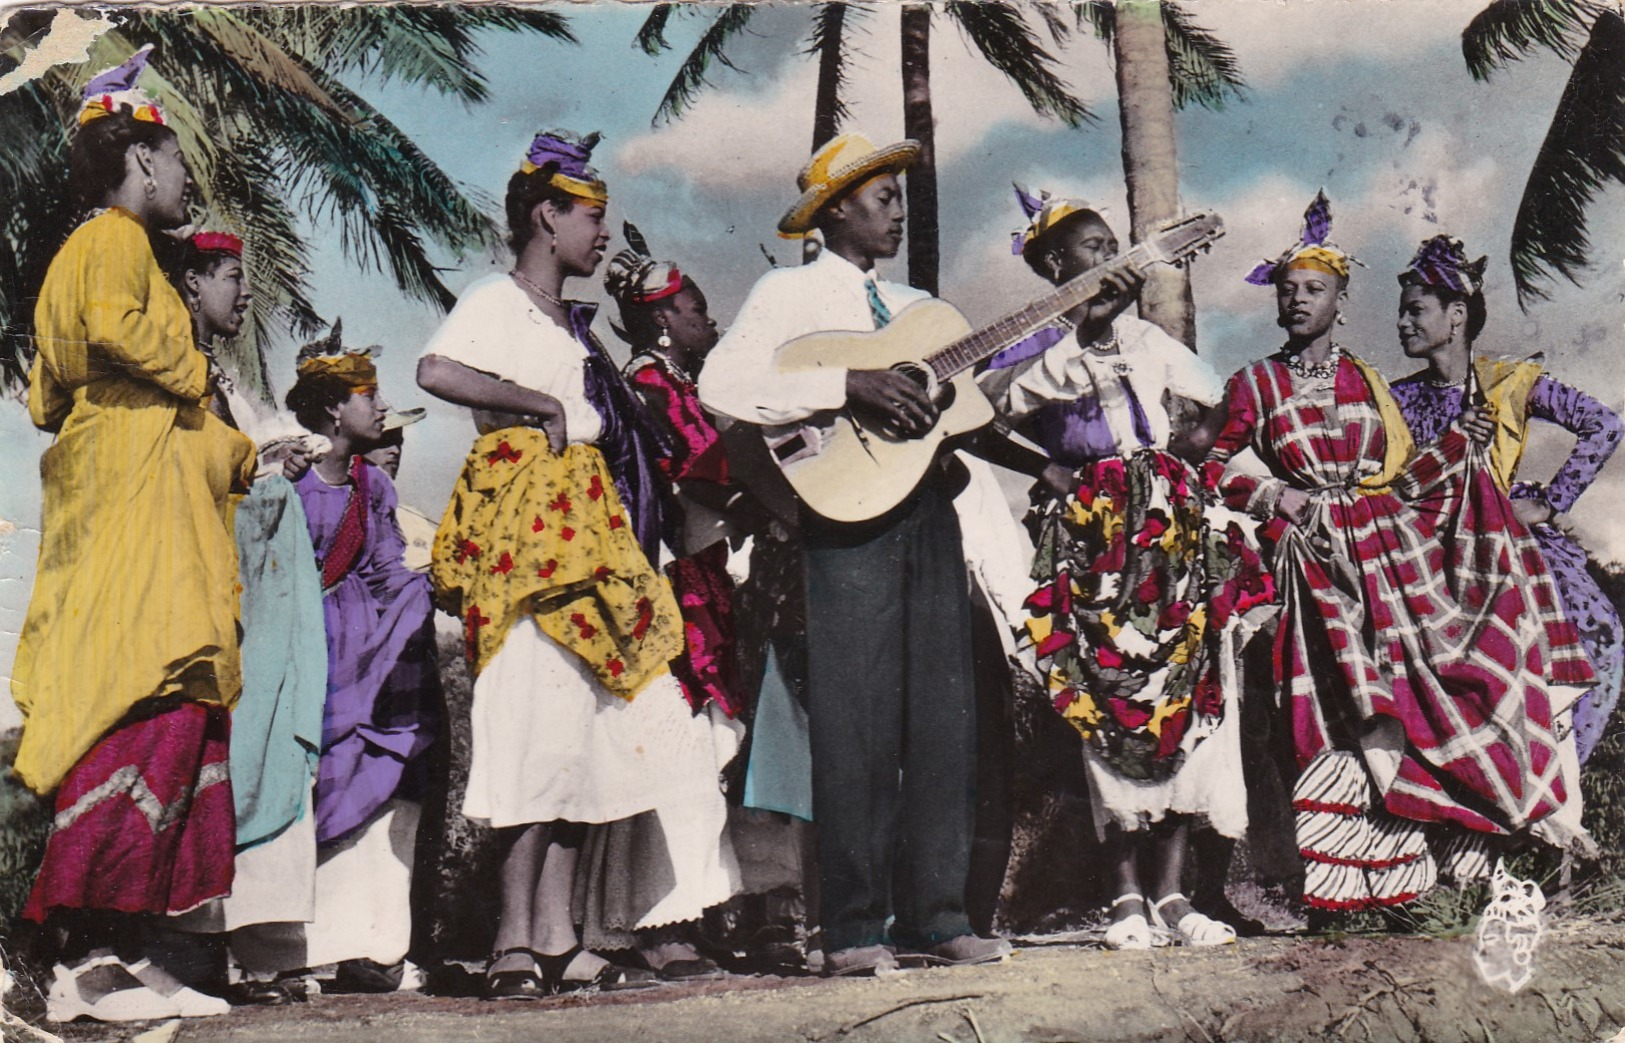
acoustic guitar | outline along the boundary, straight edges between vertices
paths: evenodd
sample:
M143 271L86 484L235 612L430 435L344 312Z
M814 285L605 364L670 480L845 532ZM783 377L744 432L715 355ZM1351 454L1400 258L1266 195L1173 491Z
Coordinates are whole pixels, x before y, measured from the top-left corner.
M1207 250L1223 233L1223 222L1216 214L1204 212L1175 219L1107 264L1088 270L1021 309L975 332L956 308L939 299L925 299L902 310L885 328L864 332L818 332L789 342L775 353L775 368L784 373L830 368L870 370L891 369L909 376L923 387L941 412L934 426L922 436L906 438L891 434L853 410L825 411L790 425L764 427L763 434L776 464L804 504L823 517L844 523L870 520L897 506L913 491L932 464L944 440L979 428L993 419L993 410L970 373L974 365L1037 331L1058 316L1098 295L1107 273L1127 265L1141 271L1155 264L1183 265L1194 252Z

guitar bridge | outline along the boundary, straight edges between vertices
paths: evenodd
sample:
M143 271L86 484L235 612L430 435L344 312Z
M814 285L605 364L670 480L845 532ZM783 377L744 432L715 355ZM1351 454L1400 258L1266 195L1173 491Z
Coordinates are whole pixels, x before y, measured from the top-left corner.
M811 426L802 426L788 432L766 436L765 442L770 452L781 467L801 460L819 455L823 450L823 440L822 433L818 428Z

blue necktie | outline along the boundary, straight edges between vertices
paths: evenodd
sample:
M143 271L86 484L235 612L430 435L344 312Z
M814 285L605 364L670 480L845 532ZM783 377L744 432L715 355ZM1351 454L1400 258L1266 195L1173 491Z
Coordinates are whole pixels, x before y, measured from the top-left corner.
M869 276L865 281L868 302L875 329L883 328L891 321L892 315L889 309L881 298L875 280Z

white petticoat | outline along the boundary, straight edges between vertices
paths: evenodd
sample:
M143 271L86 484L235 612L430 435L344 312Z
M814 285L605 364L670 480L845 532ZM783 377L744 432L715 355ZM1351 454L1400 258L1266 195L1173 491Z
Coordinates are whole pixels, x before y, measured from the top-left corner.
M653 809L687 789L716 788L716 758L708 719L693 717L674 677L668 674L653 681L630 702L613 695L599 685L580 658L550 639L528 615L516 624L473 687L471 764L463 814L495 828L561 821L597 824L617 821Z
M1168 779L1158 782L1129 778L1114 770L1088 741L1083 742L1089 786L1096 833L1103 839L1109 823L1131 832L1142 830L1170 813L1199 816L1221 835L1236 840L1245 834L1248 823L1246 792L1241 761L1238 653L1260 622L1244 618L1233 621L1220 637L1220 687L1224 697L1224 715L1215 729L1203 738L1187 737L1187 743L1193 745L1180 769Z

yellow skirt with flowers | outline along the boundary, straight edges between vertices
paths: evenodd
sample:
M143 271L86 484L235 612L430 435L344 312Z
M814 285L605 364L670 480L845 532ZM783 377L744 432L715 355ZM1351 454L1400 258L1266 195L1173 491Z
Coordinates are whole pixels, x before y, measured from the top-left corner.
M1132 456L1098 459L1077 470L1069 496L1036 505L1026 518L1037 548L1032 576L1040 584L1028 598L1024 643L1030 645L1047 680L1054 708L1081 732L1111 769L1132 780L1164 781L1177 771L1193 746L1184 743L1211 733L1224 712L1217 662L1217 635L1232 616L1273 599L1273 582L1258 557L1234 530L1209 528L1200 494L1184 462L1162 451L1144 450Z
M659 675L685 646L680 612L667 580L652 568L633 534L601 453L589 445L571 445L555 457L538 429L510 428L489 433L475 442L435 538L431 576L439 606L464 620L469 662L476 675L485 669L522 615L530 615L544 634L580 658L605 690L628 701Z

